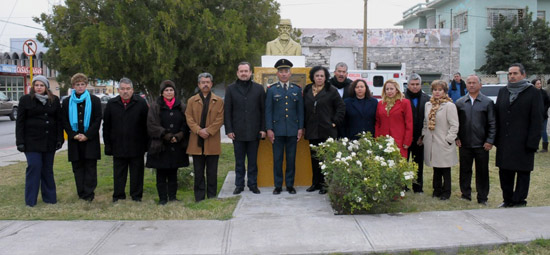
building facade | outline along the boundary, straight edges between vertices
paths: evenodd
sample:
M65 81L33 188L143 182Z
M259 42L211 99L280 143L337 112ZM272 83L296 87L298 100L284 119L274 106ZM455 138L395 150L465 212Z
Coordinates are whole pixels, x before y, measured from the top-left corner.
M496 1L478 0L428 0L424 3L418 3L403 13L403 19L395 24L403 26L404 29L449 29L452 27L453 31L458 31L460 34L460 64L457 70L464 74L468 74L475 73L486 61L485 51L487 44L493 39L490 33L492 27L502 19L517 20L524 16L527 7L529 11L533 13L533 19L539 18L549 20L550 16L550 0L500 0Z

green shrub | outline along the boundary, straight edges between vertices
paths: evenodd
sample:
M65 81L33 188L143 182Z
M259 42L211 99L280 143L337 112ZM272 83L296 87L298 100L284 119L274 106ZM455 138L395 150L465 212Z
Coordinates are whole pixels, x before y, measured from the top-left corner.
M414 162L408 162L401 154L392 137L386 136L375 138L369 133L363 133L358 140L350 141L346 138L335 140L330 138L324 143L312 147L317 153L322 171L325 176L328 187L328 192L332 207L339 214L367 213L374 205L378 208L386 206L391 202L405 196L404 188L411 185L416 176L417 166Z

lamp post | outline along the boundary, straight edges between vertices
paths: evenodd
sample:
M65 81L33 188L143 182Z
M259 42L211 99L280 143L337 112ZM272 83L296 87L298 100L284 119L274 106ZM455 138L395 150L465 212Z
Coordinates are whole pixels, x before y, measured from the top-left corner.
M368 0L364 0L364 21L363 47L363 64L362 68L363 70L367 70L367 62L368 64L367 57L367 4Z

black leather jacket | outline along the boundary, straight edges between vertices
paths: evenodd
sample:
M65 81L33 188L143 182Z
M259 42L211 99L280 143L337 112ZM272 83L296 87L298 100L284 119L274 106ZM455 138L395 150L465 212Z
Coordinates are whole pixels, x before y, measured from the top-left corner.
M455 102L457 108L459 120L459 130L458 137L461 141L462 147L469 148L476 148L483 147L484 143L494 144L496 132L496 124L494 108L494 102L489 98L482 94L480 92L472 106L471 100L468 93Z

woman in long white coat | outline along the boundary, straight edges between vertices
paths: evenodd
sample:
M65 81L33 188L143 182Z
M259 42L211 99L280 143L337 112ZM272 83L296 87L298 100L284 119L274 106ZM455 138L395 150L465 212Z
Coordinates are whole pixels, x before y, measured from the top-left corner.
M437 80L431 83L432 96L430 100L425 106L425 114L423 132L422 130L424 149L424 159L427 166L433 167L434 171L433 178L433 197L437 197L442 200L446 200L450 198L451 190L451 167L458 163L455 141L459 128L459 123L456 106L452 103L452 99L447 96L448 86L446 82L441 80Z

